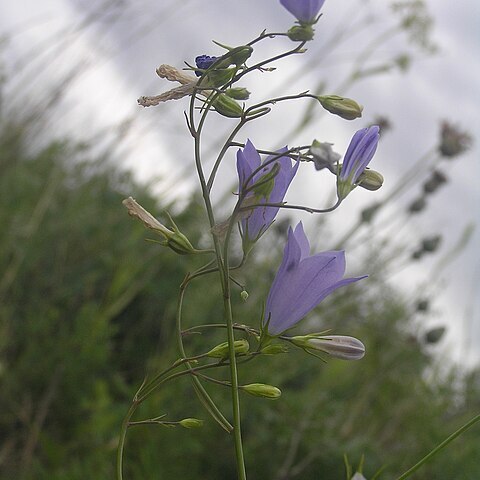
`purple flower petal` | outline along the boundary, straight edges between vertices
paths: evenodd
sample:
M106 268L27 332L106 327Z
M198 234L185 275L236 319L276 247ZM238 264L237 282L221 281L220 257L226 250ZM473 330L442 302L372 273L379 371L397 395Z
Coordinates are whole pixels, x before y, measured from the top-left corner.
M326 297L339 287L355 282L366 277L361 277L342 279L345 272L345 256L343 251L331 251L309 256L309 244L300 222L294 230L289 229L287 243L285 247L283 260L272 284L266 303L264 325L268 325L268 332L272 335L277 335L292 327L321 302Z
M239 194L242 195L245 190L251 187L263 177L271 171L275 164L278 164L280 168L277 174L273 179L273 187L268 197L255 198L255 195L253 191L246 194L246 199L258 204L265 203L281 203L291 182L297 171L299 166L297 161L293 167L290 157L279 157L278 160L268 163L273 157L268 157L266 161L267 165L253 176L246 185L247 180L251 177L252 173L260 167L261 163L260 156L251 142L248 140L243 150L240 149L237 154L237 170L239 178ZM246 214L241 221L241 231L242 237L247 243L251 244L258 240L268 228L274 220L280 207L256 207ZM285 148L277 152L280 154L288 150Z
M323 5L325 0L280 0L280 3L293 15L302 23L310 23L314 22L319 12Z

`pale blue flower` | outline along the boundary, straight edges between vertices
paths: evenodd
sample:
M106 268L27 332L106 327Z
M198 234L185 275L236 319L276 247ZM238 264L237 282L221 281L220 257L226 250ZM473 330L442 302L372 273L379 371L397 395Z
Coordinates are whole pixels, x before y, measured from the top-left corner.
M292 167L292 160L287 156L280 156L276 161L268 162L274 157L268 157L264 168L259 169L262 164L260 156L250 140L246 140L245 149L239 149L237 155L237 169L239 180L239 195L244 197L241 205L246 208L249 204L278 203L282 202L289 186L299 167L298 161ZM248 250L254 242L258 240L273 222L280 207L259 207L244 211L241 220L241 233L244 244L244 249ZM269 186L265 185L257 193L254 186L275 168L279 168L276 174L269 182ZM277 153L281 154L288 149L284 148ZM252 176L256 169L260 170Z
M298 223L294 231L290 228L282 262L273 282L267 299L263 323L270 335L278 335L294 326L325 298L339 287L355 282L366 276L343 279L346 267L344 251L329 251L311 255L309 242L304 232L302 223Z
M362 129L356 132L352 138L344 158L340 173L337 180L337 189L338 197L343 200L350 192L354 188L359 177L364 171L372 159L377 148L379 139L379 127L375 125Z

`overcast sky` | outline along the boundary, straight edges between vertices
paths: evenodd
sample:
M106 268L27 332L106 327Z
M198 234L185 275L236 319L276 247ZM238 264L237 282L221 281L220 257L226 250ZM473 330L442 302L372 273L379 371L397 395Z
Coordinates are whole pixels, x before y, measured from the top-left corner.
M271 119L247 130L254 143L265 148L276 148L283 142L305 144L316 138L334 143L334 150L344 153L352 134L379 114L387 114L395 128L384 135L372 167L382 172L386 179L385 187L377 193L355 191L346 201L337 225L341 232L357 217L359 209L387 196L399 176L435 143L441 119L447 119L470 131L475 137L475 148L455 161L442 163L441 168L449 177L449 183L435 195L434 208L415 218L410 226L401 230L401 240L417 242L419 232L427 236L437 232L444 235L443 254L453 248L467 225L473 222L478 226L468 246L442 273L442 279L436 286L439 293L429 325L449 325L449 333L441 348L462 364L479 358L480 322L480 260L478 256L480 212L479 164L480 46L480 2L473 0L451 2L432 0L426 2L435 23L432 36L440 51L432 57L410 46L405 35L399 35L380 45L369 65L380 66L397 54L409 53L413 61L408 72L392 71L355 84L348 92L337 92L351 63L363 48L394 24L385 0L326 0L315 38L306 54L277 64L278 73L256 75L248 85L255 100L266 98L282 86L290 94L313 88L319 79L325 79L330 93L345 93L365 105L364 118L349 122L325 114L294 139L285 139L301 110L281 107ZM4 0L0 4L0 31L11 38L1 53L12 81L6 86L9 101L21 103L23 96L41 96L76 64L83 62L68 95L60 105L56 131L88 138L103 126L116 124L134 114L136 121L130 131L124 156L126 165L144 180L163 175L162 186L175 184L178 195L184 195L194 184L178 181L179 166L191 161L191 144L182 120L183 101L144 110L135 104L138 96L162 93L171 86L155 76L155 68L163 62L179 67L199 54L221 55L222 51L211 43L212 38L231 45L241 44L253 38L265 28L271 31L287 30L294 19L273 0L183 0L157 0L94 2L82 0ZM330 189L311 170L304 169L289 197L292 202L328 202ZM413 295L428 282L428 274L434 263L426 261L392 278ZM351 29L350 40L335 47L324 60L305 73L305 63L325 55L324 44L339 27ZM261 54L280 50L287 44L281 39L262 47ZM355 34L358 23L371 14L371 24ZM233 161L222 170L222 175L232 174ZM326 238L321 248L333 247ZM395 207L389 214L398 214L400 207ZM110 4L109 9L97 8L106 3ZM471 349L465 353L467 339ZM210 137L222 130L220 125Z

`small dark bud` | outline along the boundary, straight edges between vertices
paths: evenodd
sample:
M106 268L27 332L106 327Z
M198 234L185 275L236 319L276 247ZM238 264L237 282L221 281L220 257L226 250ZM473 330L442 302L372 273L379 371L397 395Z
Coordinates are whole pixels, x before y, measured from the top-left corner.
M423 184L423 189L425 193L430 194L434 192L443 184L447 182L447 177L441 172L437 170L435 170L432 174L430 178Z
M412 255L412 259L414 260L418 260L422 257L424 252L421 250L416 250Z
M411 213L417 213L421 211L426 207L427 203L425 197L421 197L419 198L413 202L411 204L407 210Z
M438 248L440 244L441 240L441 235L431 237L427 238L422 241L422 248L424 252L428 252L429 253L435 252Z
M471 135L467 132L462 131L457 127L444 120L441 124L440 138L439 151L441 155L448 158L452 158L462 153L470 148L473 141Z
M446 328L442 326L441 327L437 327L430 330L425 333L424 338L425 343L432 344L438 343L446 332Z
M362 222L366 223L370 223L373 219L381 205L380 203L376 203L368 207L361 212L361 218Z
M424 312L428 311L429 307L429 302L427 299L423 299L418 301L416 306L416 310L420 312Z

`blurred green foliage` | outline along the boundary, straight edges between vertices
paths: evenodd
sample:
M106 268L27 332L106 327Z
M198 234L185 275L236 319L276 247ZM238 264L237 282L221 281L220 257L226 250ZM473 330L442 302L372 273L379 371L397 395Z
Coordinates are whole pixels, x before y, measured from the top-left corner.
M162 210L145 186L138 185L130 176L114 167L112 157L97 158L90 148L63 141L36 149L21 123L4 119L0 129L0 263L1 267L0 292L0 470L2 479L53 480L114 479L114 460L119 425L146 371L160 371L178 358L172 337L178 286L196 261L144 240L150 233L128 217L120 201L130 194L155 214ZM277 402L242 396L243 423L247 464L250 479L343 479L343 453L355 464L365 453L367 478L384 466L383 478L392 478L407 468L480 410L480 372L474 371L466 375L434 360L435 346L425 344L415 329L415 311L400 293L387 288L381 267L375 275L362 285L350 286L322 303L305 329L312 332L331 327L335 333L355 335L366 343L367 356L358 362L329 361L327 365L294 349L288 354L260 358L240 368L241 383L263 382L279 386L284 393ZM168 421L193 416L206 419L205 428L194 430L168 429L157 426L134 426L128 433L125 464L127 479L235 479L232 441L203 411L188 379L181 379L158 392L141 407L137 419L168 413ZM251 295L245 304L237 293L235 305L236 321L257 326L263 299L283 248L284 230L280 222L265 239L251 265L238 274ZM478 454L480 431L474 427L412 478L475 480L480 478ZM186 294L185 327L223 321L219 288L209 279L194 282ZM174 218L196 246L206 233L200 203L195 197ZM224 340L223 331L186 337L186 349L194 355ZM206 385L228 417L229 391ZM160 198L161 208L173 207ZM219 370L217 378L226 378L227 373Z

